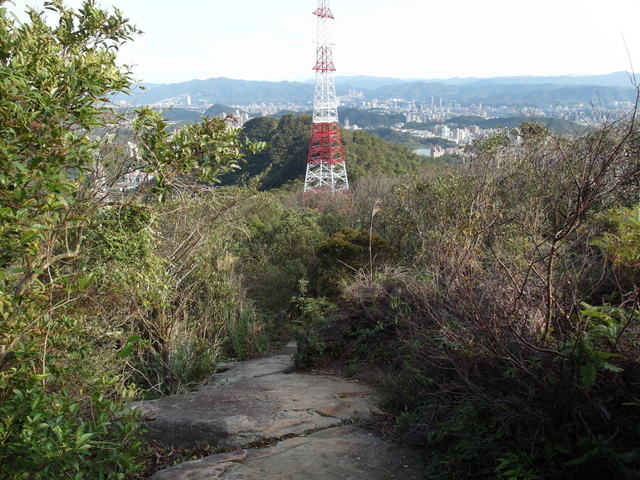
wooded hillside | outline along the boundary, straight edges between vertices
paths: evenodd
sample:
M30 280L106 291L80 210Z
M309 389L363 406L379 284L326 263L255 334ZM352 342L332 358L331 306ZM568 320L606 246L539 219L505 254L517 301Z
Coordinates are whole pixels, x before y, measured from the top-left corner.
M215 117L172 130L158 112L146 107L125 118L103 101L131 87L131 72L116 64L117 49L137 32L119 12L111 14L88 2L78 11L53 1L47 19L35 10L24 24L3 7L0 11L0 474L2 480L140 479L195 452L162 450L144 440L137 415L126 407L132 402L197 389L224 361L260 356L294 338L298 340L297 368L325 368L378 385L384 395L377 429L395 441L422 449L426 479L638 479L640 473L640 130L637 123L639 88L631 110L579 135L562 135L537 122L527 122L474 143L461 163L431 168L408 150L361 131L342 132L352 187L349 196L322 198L323 209L309 208L298 186L304 173L312 117L305 115L253 119L241 133Z
M245 124L240 134L251 140L266 142L267 148L261 152L247 156L246 163L241 170L221 177L223 184L230 185L242 178L249 178L261 175L271 167L262 180L260 189L265 190L279 188L288 184L303 182L306 169L307 154L311 132L311 116L307 114L295 115L289 114L279 119L268 117L260 117L252 119ZM407 148L380 138L364 131L355 131L341 130L349 179L353 182L365 176L389 176L415 173L421 168L431 163L432 159L419 156Z

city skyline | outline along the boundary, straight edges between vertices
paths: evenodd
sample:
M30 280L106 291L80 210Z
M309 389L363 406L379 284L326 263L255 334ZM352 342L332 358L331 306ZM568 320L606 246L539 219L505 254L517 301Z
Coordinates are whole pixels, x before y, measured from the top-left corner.
M330 6L336 19L333 23L334 57L338 75L361 75L415 78L488 77L522 75L588 75L640 69L640 31L635 24L640 15L640 3L633 0L610 0L604 10L596 0L536 0L517 6L506 0L431 2L412 0L383 1L379 0L331 0ZM98 0L100 6L115 6L145 33L123 47L119 58L122 63L134 64L135 79L150 83L173 83L197 79L224 77L248 80L299 81L312 79L315 54L315 0L286 0L227 2L184 0L180 3L158 0L151 6L144 0ZM6 4L12 11L21 12L27 4L42 8L43 0L15 0L16 7ZM77 7L81 0L66 0L65 4Z

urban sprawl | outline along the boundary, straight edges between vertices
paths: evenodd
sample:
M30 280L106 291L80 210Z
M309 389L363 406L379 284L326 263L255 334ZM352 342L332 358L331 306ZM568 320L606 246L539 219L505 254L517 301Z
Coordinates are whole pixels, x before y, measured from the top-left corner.
M605 106L595 106L591 104L579 103L571 105L513 106L489 106L481 104L464 105L448 99L433 97L428 101L405 100L396 98L386 99L365 99L363 92L351 91L346 95L339 96L340 107L358 109L383 115L402 115L404 122L399 122L389 128L408 133L419 138L434 138L438 137L457 144L450 148L434 147L416 149L417 153L433 156L438 156L448 153L454 153L473 140L480 138L495 132L495 128L488 129L475 125L458 128L445 124L446 121L456 117L473 116L485 119L521 116L524 122L527 118L537 118L546 117L572 121L579 125L587 126L600 124L604 118L615 118L632 107L630 102L613 102ZM253 103L248 105L230 105L232 111L220 113L222 117L233 117L234 126L241 126L250 119L255 117L273 115L283 111L294 112L310 112L310 105L289 103L275 104ZM160 108L180 108L204 113L211 105L202 100L194 102L189 94L157 102L154 106ZM345 129L356 130L362 128L347 117L339 119ZM432 124L425 128L411 128L412 124Z

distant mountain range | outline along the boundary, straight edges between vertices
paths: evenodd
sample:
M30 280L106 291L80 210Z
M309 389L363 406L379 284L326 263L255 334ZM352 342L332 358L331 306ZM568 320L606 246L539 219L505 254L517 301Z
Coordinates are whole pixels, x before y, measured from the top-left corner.
M426 83L439 83L445 85L490 85L523 84L538 85L543 84L566 85L582 85L624 87L632 87L633 77L627 72L617 72L609 74L586 76L513 76L484 78L468 77L464 78L458 77L446 79L398 79L386 77L356 76L336 76L336 85L349 84L356 85L362 88L374 89L382 86L421 82Z
M345 95L351 90L362 92L365 99L377 99L400 98L407 100L428 101L441 98L463 104L482 103L486 105L527 105L531 106L566 103L570 104L595 102L605 105L612 101L634 101L636 93L632 76L626 72L618 72L607 75L542 77L538 76L499 77L481 79L477 78L454 78L443 80L402 79L362 76L336 76L337 95ZM275 82L238 80L221 77L170 84L143 84L144 89L138 89L129 97L118 96L116 100L125 100L137 105L152 104L189 95L194 103L213 103L232 104L270 103L281 104L290 103L311 105L313 98L313 81L301 82Z

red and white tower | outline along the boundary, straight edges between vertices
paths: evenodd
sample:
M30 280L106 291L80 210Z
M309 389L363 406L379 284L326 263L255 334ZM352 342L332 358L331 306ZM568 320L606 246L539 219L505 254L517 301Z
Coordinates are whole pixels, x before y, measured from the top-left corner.
M338 102L335 85L333 57L330 30L330 20L334 19L327 0L318 0L318 8L312 13L317 16L317 39L316 62L314 69L316 73L312 130L307 162L304 192L328 193L335 194L341 192L348 192L349 188L345 163L343 146L338 119Z

